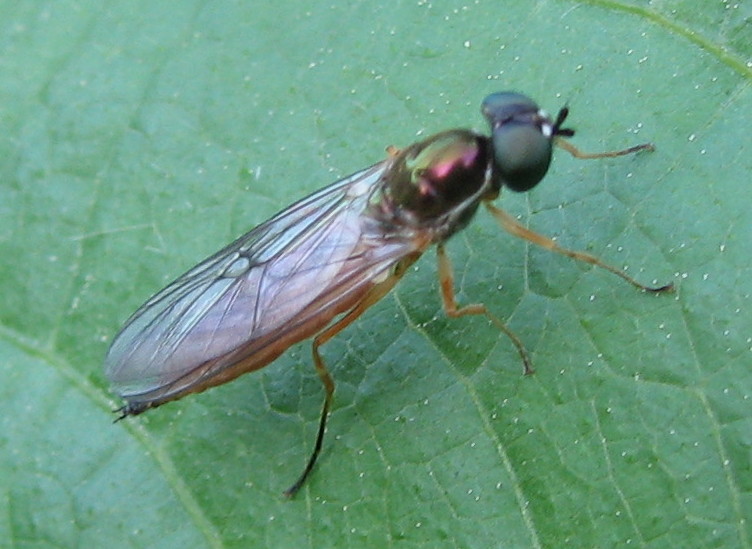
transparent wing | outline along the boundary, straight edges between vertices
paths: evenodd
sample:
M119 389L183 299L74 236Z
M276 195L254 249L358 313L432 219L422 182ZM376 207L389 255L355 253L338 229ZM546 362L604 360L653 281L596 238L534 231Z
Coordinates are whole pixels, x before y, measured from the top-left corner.
M136 311L113 341L106 358L105 369L115 391L125 398L134 412L225 382L243 373L265 366L292 344L318 332L337 315L353 307L371 287L381 279L395 262L418 249L417 240L406 234L384 234L384 228L364 213L374 190L389 164L387 160L337 182L296 203L207 259L160 291Z

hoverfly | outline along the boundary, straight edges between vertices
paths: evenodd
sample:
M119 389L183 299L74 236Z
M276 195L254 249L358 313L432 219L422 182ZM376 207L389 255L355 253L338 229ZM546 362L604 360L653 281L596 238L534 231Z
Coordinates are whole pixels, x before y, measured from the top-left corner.
M107 377L126 404L118 410L121 419L220 384L268 365L294 343L312 337L313 362L326 391L314 446L303 472L285 494L293 497L308 477L320 452L335 385L318 349L389 292L407 270L431 245L437 245L440 292L444 309L450 317L483 314L508 336L521 357L526 374L532 372L532 364L521 340L482 304L459 306L454 297L452 268L444 247L445 241L471 221L481 202L506 231L547 249L607 269L643 291L668 292L673 286L649 287L589 254L562 248L552 240L527 229L507 213L491 204L503 187L519 192L528 191L540 182L549 168L554 143L579 158L613 157L653 149L650 143L608 153L585 154L563 139L575 135L573 130L561 127L569 112L565 106L553 120L527 96L509 91L487 96L480 109L492 128L490 137L463 129L446 130L400 150L390 147L388 158L336 182L291 205L185 273L146 302L127 321L110 346L105 363Z

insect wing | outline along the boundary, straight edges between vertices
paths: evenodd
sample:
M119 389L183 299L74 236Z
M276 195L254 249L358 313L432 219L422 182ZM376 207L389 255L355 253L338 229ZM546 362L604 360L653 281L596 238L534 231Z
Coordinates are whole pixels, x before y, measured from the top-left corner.
M154 296L133 314L113 341L106 358L105 369L114 389L136 409L149 407L227 381L243 373L265 366L290 345L319 331L337 315L351 308L397 260L416 250L416 245L409 235L384 235L384 229L365 214L370 198L391 161L387 160L341 180L303 199L252 230L180 277Z

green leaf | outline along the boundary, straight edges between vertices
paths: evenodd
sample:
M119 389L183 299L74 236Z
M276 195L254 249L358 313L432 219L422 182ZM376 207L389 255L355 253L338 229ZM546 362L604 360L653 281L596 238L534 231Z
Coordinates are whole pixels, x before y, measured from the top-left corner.
M750 547L752 510L751 225L749 211L751 88L750 4L742 2L439 2L307 4L296 2L4 2L0 60L0 372L0 533L11 547L612 547ZM101 364L109 342L127 316L168 281L297 198L384 157L384 149L454 126L485 129L477 107L488 92L512 89L525 92L552 112L568 101L576 145L588 151L615 149L650 140L658 145L656 153L584 163L560 151L545 182L528 195L505 194L498 203L533 228L572 248L588 250L646 282L677 283L675 295L644 295L610 274L527 245L501 232L484 212L449 245L460 303L483 302L518 334L530 352L538 373L525 377L511 341L481 318L447 319L440 308L433 253L426 254L393 293L322 349L338 388L319 467L294 501L280 495L301 471L313 443L323 391L303 342L261 372L113 425L111 410L120 404L109 392Z

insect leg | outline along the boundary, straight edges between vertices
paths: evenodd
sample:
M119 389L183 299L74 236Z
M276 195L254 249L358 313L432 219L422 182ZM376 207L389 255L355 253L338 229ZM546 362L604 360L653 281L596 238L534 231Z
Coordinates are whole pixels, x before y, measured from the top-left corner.
M467 315L484 315L504 333L512 342L516 348L523 362L524 374L528 375L533 373L532 363L522 342L517 335L498 318L489 312L485 304L472 304L459 307L455 299L453 271L451 262L445 250L444 245L440 243L437 247L438 273L440 282L441 293L444 310L449 317L456 318Z
M341 318L315 336L312 345L312 355L317 372L325 388L325 397L321 413L315 444L306 466L297 480L283 494L289 498L293 497L303 485L314 467L322 446L327 421L335 387L335 383L326 366L324 361L319 352L319 347L327 342L358 318L364 312L388 293L404 274L407 268L418 258L420 254L414 254L406 257L397 264L385 280L373 286L359 302Z
M558 138L554 141L556 145L570 153L574 157L580 159L588 159L609 158L627 155L642 151L654 151L656 147L651 143L645 143L622 150L596 153L585 153L564 139Z
M620 277L639 289L649 292L673 291L673 283L658 287L646 286L637 281L619 269L603 262L596 257L590 254L561 247L552 239L528 229L515 220L511 215L487 202L485 204L489 211L504 229L513 235L524 239L553 252L600 267Z
M336 323L314 338L312 346L312 353L315 366L318 374L325 388L325 397L321 413L317 435L313 450L304 470L294 484L284 491L284 495L291 499L300 489L312 470L322 447L324 433L331 403L335 387L335 383L328 370L319 352L318 348L322 343L319 338L328 332L333 328L340 327L337 331L341 330L345 326L339 327L340 322ZM334 331L328 339L337 333Z

